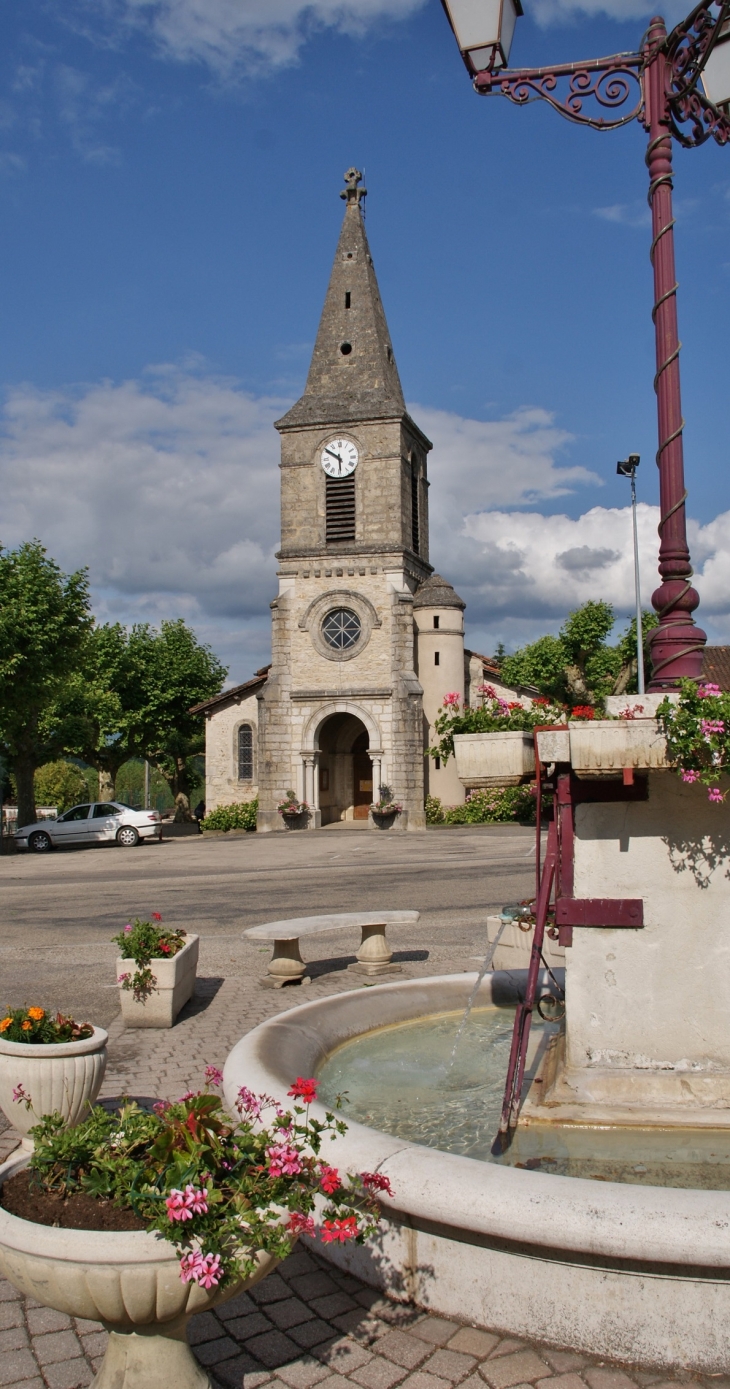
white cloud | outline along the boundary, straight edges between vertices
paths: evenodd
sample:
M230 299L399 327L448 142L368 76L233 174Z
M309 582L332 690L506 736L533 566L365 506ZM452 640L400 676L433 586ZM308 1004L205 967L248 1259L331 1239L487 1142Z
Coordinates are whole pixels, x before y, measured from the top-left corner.
M619 203L594 209L594 215L606 221L642 229L651 226L651 212L645 201L643 202L638 200L630 204Z
M43 392L26 385L9 393L0 438L0 486L3 498L2 544L12 547L36 535L66 572L88 563L96 612L102 618L127 622L183 615L231 666L231 678L242 681L270 658L270 600L274 594L279 524L278 438L271 424L290 402L251 396L237 382L208 375L193 359L185 365L153 367L139 380ZM560 625L568 610L595 596L613 601L621 618L633 609L633 566L630 509L594 506L576 520L564 515L545 516L536 508L600 480L586 467L560 461L572 438L543 410L525 408L502 420L484 422L414 405L413 416L436 443L430 466L431 559L467 601L468 640L478 649L490 651L500 638L512 647ZM730 637L730 512L703 526L691 524L690 540L702 597L702 612L714 636ZM656 581L657 509L641 503L639 513L644 601L647 605Z
M206 65L221 79L230 80L240 72L282 67L295 61L302 46L313 31L326 27L352 34L361 33L375 21L402 19L421 6L425 0L122 0L123 14L128 25L143 28L152 38L164 56L183 62L197 61Z

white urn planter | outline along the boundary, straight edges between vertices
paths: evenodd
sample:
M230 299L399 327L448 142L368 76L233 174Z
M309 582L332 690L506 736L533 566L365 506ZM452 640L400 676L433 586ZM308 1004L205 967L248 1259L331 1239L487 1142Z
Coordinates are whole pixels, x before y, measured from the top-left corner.
M470 789L518 785L533 778L535 774L534 742L532 732L512 731L454 735L455 758L457 773L462 784Z
M570 739L570 758L572 766L578 776L605 776L620 773L623 768L659 770L668 769L665 738L655 719L614 719L571 723L569 727Z
M132 990L119 986L123 1021L127 1027L171 1028L179 1012L192 995L194 990L199 951L199 936L191 934L182 950L170 958L151 959L150 968L157 982L152 992L144 1000L135 1000ZM134 975L138 967L134 960L117 958L117 981L124 974Z
M94 1027L92 1036L83 1040L53 1044L22 1044L0 1038L0 1106L13 1126L23 1135L23 1146L26 1150L34 1146L28 1132L43 1116L58 1111L71 1128L85 1119L101 1088L106 1068L108 1034L104 1029ZM20 1086L32 1102L29 1109L24 1102L13 1102L13 1092Z
M22 1293L62 1313L101 1322L111 1334L104 1360L93 1384L96 1389L211 1389L211 1381L205 1369L196 1361L187 1343L186 1324L190 1317L228 1300L265 1277L279 1262L274 1256L259 1251L255 1274L222 1290L206 1291L196 1284L181 1282L178 1255L172 1245L154 1233L68 1230L40 1225L18 1218L0 1207L0 1272ZM0 1182L14 1175L29 1161L27 1156L10 1160L0 1168Z

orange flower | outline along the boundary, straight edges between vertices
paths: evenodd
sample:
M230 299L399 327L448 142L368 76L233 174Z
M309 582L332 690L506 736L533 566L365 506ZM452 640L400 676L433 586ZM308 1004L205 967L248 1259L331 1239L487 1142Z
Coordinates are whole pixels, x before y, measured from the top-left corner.
M38 1007L32 1007L28 1009L28 1017L35 1021L39 1021L43 1019L45 1015L45 1010Z
M21 1025L21 1030L31 1030L32 1026L31 1022L25 1019Z
M0 1023L0 1032L4 1032L11 1025L12 1021L12 1017L5 1017Z

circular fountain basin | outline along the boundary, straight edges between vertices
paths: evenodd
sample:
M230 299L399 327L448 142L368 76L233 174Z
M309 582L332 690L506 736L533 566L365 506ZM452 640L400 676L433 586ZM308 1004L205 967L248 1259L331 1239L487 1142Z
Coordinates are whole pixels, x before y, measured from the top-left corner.
M348 1133L324 1144L323 1157L340 1168L381 1172L389 1177L396 1196L384 1199L384 1220L379 1234L363 1247L318 1247L340 1265L396 1299L411 1300L432 1311L512 1334L626 1360L721 1373L730 1364L730 1191L635 1185L521 1169L434 1149L348 1119ZM230 1106L242 1084L284 1101L293 1077L317 1075L342 1044L378 1029L465 1008L478 976L467 974L386 984L311 1002L261 1024L238 1043L226 1062L224 1088ZM474 1006L514 1006L525 981L524 971L485 975ZM312 1112L323 1118L324 1106L316 1104Z

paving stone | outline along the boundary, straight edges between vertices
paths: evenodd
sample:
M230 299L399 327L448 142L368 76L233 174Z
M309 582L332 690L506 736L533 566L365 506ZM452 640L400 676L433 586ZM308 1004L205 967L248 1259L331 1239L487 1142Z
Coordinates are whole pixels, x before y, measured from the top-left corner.
M17 1301L21 1300L21 1295L17 1289L8 1280L0 1279L0 1302L13 1301Z
M260 1384L271 1382L271 1377L268 1373L261 1376L251 1371L251 1366L256 1363L250 1356L239 1354L234 1358L228 1359L216 1365L214 1371L215 1380L226 1389L257 1389Z
M74 1318L73 1322L76 1330L79 1335L85 1335L93 1332L97 1332L102 1329L100 1323L92 1320L81 1318Z
M340 1337L314 1348L313 1353L320 1361L339 1374L348 1375L354 1370L359 1368L371 1359L371 1353L348 1338Z
M319 1271L298 1276L290 1280L290 1287L295 1294L310 1303L313 1299L337 1292L338 1290L332 1278L327 1274Z
M91 1360L102 1358L106 1350L108 1341L108 1332L101 1330L81 1337L81 1341L84 1352Z
M585 1383L577 1373L567 1373L557 1376L543 1379L538 1381L537 1389L585 1389Z
M266 1334L255 1336L247 1342L246 1348L267 1368L274 1369L297 1358L300 1354L300 1347L280 1331L270 1331Z
M194 1353L197 1360L207 1366L216 1365L220 1362L239 1354L240 1346L227 1335L215 1340L205 1342L194 1347Z
M582 1369L590 1363L588 1357L570 1351L556 1350L546 1347L541 1349L541 1353L557 1374L565 1374Z
M323 1389L352 1389L352 1381L339 1374L331 1374L327 1380L322 1382Z
M436 1351L422 1367L423 1372L447 1379L452 1383L458 1383L472 1370L476 1362L474 1356L443 1348Z
M444 1345L459 1329L458 1323L435 1316L430 1316L412 1325L412 1334L434 1345Z
M24 1320L22 1303L15 1301L9 1301L4 1303L0 1303L0 1329L4 1330L13 1327L23 1324Z
M39 1363L42 1367L78 1357L81 1350L80 1344L74 1332L67 1330L33 1337L32 1342L32 1349Z
M407 1369L413 1370L425 1360L430 1353L430 1347L421 1340L417 1340L411 1333L398 1330L393 1330L386 1334L378 1343L378 1352Z
M352 1298L341 1292L336 1292L325 1297L317 1298L312 1301L308 1299L313 1310L318 1316L329 1319L354 1309L355 1305Z
M406 1377L407 1370L382 1356L375 1355L370 1362L352 1373L350 1378L365 1389L390 1389Z
M508 1389L528 1381L545 1378L547 1366L532 1350L526 1349L511 1355L488 1359L479 1366L480 1372L493 1389Z
M224 1324L224 1328L228 1334L235 1336L238 1341L247 1341L250 1337L262 1334L272 1330L271 1323L268 1318L261 1313L255 1311L253 1314L228 1320Z
M511 1338L503 1338L491 1353L490 1358L495 1359L501 1356L512 1354L516 1351L525 1348L527 1343L524 1341Z
M657 1383L656 1389L677 1389L677 1380L670 1381L666 1379ZM681 1382L683 1389L702 1389L702 1387L697 1381L691 1380L686 1380L682 1379ZM713 1376L713 1383L715 1382Z
M20 1325L0 1332L0 1354L24 1348L28 1345L28 1334L24 1326Z
M290 1286L276 1273L271 1274L250 1290L250 1295L257 1304L264 1304L289 1298L291 1294Z
M332 1339L332 1329L331 1325L319 1318L290 1328L288 1334L302 1348L308 1349Z
M44 1370L44 1376L48 1389L86 1389L92 1383L93 1373L85 1359L79 1357L48 1365Z
M627 1375L617 1368L606 1366L602 1367L593 1365L586 1368L583 1373L584 1378L592 1389L635 1389L635 1382Z
M21 1381L17 1381L5 1387L5 1389L47 1389L42 1378L34 1377L31 1379L25 1379Z
M364 1345L371 1345L377 1340L388 1332L388 1326L378 1319L373 1317L364 1309L359 1308L332 1319L335 1326L344 1333L350 1335Z
M642 1371L632 1371L632 1376L640 1386L648 1386L658 1384L667 1378L665 1372L653 1372L649 1373Z
M291 1298L284 1301L271 1304L267 1309L268 1315L278 1328L284 1330L313 1318L314 1312L303 1302L297 1298Z
M223 1304L216 1309L216 1316L224 1321L258 1311L256 1305L247 1293L242 1293Z
M403 1381L403 1389L451 1389L447 1380L424 1373L418 1370Z
M461 1327L455 1335L451 1337L447 1344L450 1349L474 1356L478 1359L484 1358L492 1351L499 1341L499 1336L473 1327Z
M304 1250L297 1250L292 1254L279 1266L279 1274L286 1279L312 1271L317 1271L319 1267L313 1258Z
M306 1355L283 1367L279 1371L279 1378L292 1389L309 1389L323 1379L328 1378L328 1370L314 1357Z
M72 1321L69 1316L49 1308L40 1307L28 1310L27 1321L32 1336L69 1329L72 1327Z
M191 1345L196 1345L219 1338L223 1333L223 1329L217 1319L212 1312L204 1312L195 1316L189 1321L187 1329L188 1340Z

